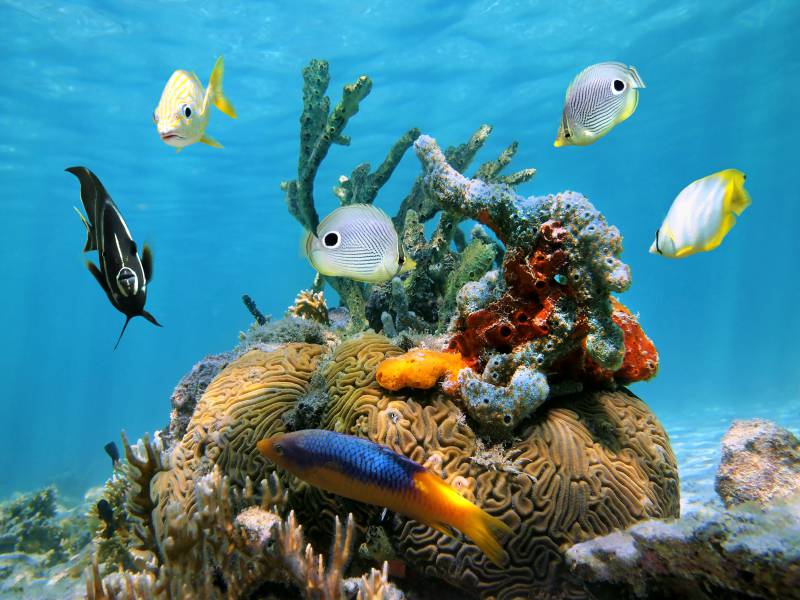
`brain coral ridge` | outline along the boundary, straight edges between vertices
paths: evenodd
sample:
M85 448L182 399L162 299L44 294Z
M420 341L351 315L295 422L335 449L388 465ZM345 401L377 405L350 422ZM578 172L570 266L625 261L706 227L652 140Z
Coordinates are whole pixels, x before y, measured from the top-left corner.
M330 533L331 516L353 513L360 531L369 526L384 528L397 554L413 571L449 582L476 597L513 598L543 596L567 588L581 594L580 582L572 581L563 564L563 553L568 546L645 518L678 515L677 471L668 439L655 417L639 399L625 391L585 393L550 401L520 427L516 443L507 449L500 445L486 448L458 406L447 397L432 391L417 391L412 398L383 390L375 380L375 370L383 360L403 353L382 336L369 333L339 344L328 356L324 347L311 344L289 344L269 353L253 350L228 365L206 391L171 459L168 471L158 474L153 488L161 507L176 502L188 515L197 508L191 485L217 465L234 486L261 480L272 467L255 452L255 441L287 429L292 409L311 394L325 398L325 409L320 413L318 426L366 437L427 466L469 499L508 524L515 532L505 543L509 563L501 570L465 539L449 537L416 522L397 516L381 522L382 509L334 497L282 473L292 505L310 538Z

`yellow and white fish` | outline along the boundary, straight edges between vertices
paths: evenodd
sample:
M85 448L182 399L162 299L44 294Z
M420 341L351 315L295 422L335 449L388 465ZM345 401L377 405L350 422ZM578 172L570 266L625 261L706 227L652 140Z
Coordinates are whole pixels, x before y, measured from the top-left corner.
M646 87L635 68L618 62L603 62L586 68L578 74L567 89L561 123L553 146L577 145L582 146L591 144L607 134L618 124L630 117L634 112L638 104L639 89Z
M695 181L683 189L676 198L660 228L656 232L655 240L649 249L650 253L657 254L672 258L680 258L700 252L712 250L718 246L736 222L736 216L741 214L751 203L750 195L744 187L746 175L737 169L727 169Z
M225 114L233 118L237 117L234 107L224 95L222 86L224 70L223 58L219 56L210 77L208 86L205 90L196 74L183 70L176 70L167 82L153 116L160 137L167 144L179 150L198 141L217 148L222 148L221 144L205 133L209 121L212 104Z
M369 204L354 204L337 208L318 225L316 236L307 230L302 240L302 248L311 265L322 275L344 277L359 281L374 283L387 281L400 274L412 270L416 265L415 261L404 254L398 235L390 218L383 211Z

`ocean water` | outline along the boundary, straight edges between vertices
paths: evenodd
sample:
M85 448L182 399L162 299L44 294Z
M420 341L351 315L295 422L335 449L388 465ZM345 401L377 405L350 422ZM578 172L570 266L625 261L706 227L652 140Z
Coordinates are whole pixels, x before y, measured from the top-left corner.
M511 168L537 167L537 177L518 191L531 196L571 189L583 192L621 231L634 285L621 299L635 312L660 351L661 371L653 382L633 386L670 430L684 475L709 488L718 441L731 419L761 415L797 429L800 410L799 314L800 198L796 176L800 122L794 117L800 92L800 3L790 1L660 2L499 1L337 2L131 2L8 0L0 2L0 313L1 349L0 498L55 481L66 496L78 497L109 475L109 460L101 448L124 428L133 439L167 424L172 386L204 355L229 350L252 319L239 299L248 292L264 312L280 317L314 273L298 252L299 226L286 211L279 182L296 177L302 68L312 57L330 60L331 98L338 101L342 85L368 73L374 89L346 130L353 144L334 147L317 175L316 206L323 215L337 205L330 187L360 162L378 164L397 137L414 125L444 145L463 143L482 122L495 128L478 161L493 158L514 139L521 145ZM136 240L152 244L156 266L146 305L165 327L134 319L116 352L112 348L123 321L83 266L84 229L71 208L79 203L77 182L64 167L86 165L100 177L125 216ZM676 262L649 254L649 245L675 195L690 181L730 166L745 171L753 203L718 250ZM589 148L552 148L566 87L581 68L608 59L635 65L646 83L636 114ZM195 145L177 153L160 141L150 118L166 81L175 68L194 70L205 84L218 55L226 58L225 91L241 115L234 121L215 111L208 129L226 148ZM375 202L393 214L420 170L410 151Z

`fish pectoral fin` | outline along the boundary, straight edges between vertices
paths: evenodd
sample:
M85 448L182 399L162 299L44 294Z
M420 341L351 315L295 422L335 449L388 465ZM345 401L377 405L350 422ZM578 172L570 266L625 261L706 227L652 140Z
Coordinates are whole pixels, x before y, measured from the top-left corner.
M211 100L216 107L222 112L232 118L237 118L237 114L235 109L231 103L224 94L223 89L224 63L223 58L221 55L217 60L211 74L207 94L211 94Z
M145 310L142 310L141 315L143 317L150 322L155 325L159 327L163 327L156 319L152 314Z
M144 244L142 251L141 260L146 282L150 282L152 278L153 268L153 261L152 250L148 244Z
M206 134L204 134L199 141L210 146L217 148L223 148L223 145L216 140L212 137Z

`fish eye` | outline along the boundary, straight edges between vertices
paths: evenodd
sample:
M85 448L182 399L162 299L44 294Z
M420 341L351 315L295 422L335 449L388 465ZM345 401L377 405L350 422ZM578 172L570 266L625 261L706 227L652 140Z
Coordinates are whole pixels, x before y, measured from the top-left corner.
M283 446L281 444L277 443L273 445L273 447L277 455L283 456L284 452Z
M405 260L404 256L401 255L398 260L398 264L400 265L404 264Z
M572 135L568 132L565 132L564 135L565 138L570 138L571 136Z
M181 109L181 111L185 117L186 119L190 118L192 114L192 110L190 106L188 105L183 105Z
M615 79L612 84L612 91L614 94L618 94L625 90L625 82L619 79Z
M324 235L323 240L324 247L332 249L338 247L340 243L340 237L339 233L335 231L331 231Z

